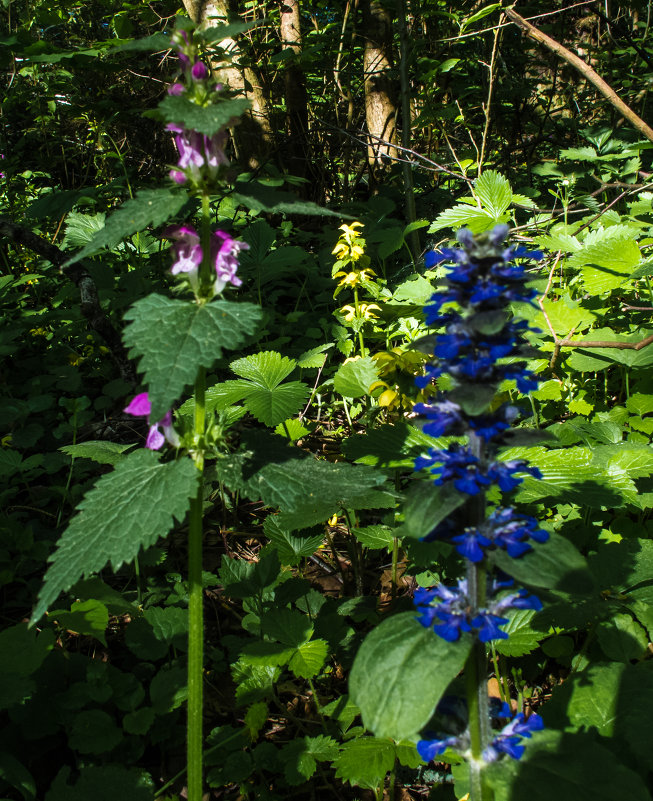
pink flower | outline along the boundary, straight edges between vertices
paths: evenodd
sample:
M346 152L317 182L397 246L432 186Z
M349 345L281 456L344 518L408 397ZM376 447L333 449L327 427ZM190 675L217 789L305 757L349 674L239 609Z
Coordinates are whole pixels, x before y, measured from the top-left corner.
M215 293L221 293L228 282L237 287L241 285L242 281L236 274L239 265L238 258L240 251L249 249L249 244L233 238L227 233L219 230L212 233L211 244L211 257L214 262L217 276L214 286Z
M168 124L167 129L175 134L175 141L179 154L179 161L175 168L170 171L170 178L178 184L183 184L189 177L196 181L202 177L202 171L206 169L209 179L214 176L221 165L228 165L229 161L224 152L226 133L222 130L210 137L193 130L187 130L175 124Z
M172 247L173 264L171 270L172 274L187 273L192 283L196 283L198 271L203 255L199 235L195 229L189 226L170 226L163 234L167 239L176 240Z
M179 447L180 441L178 436L172 425L172 416L169 410L160 421L155 424L150 426L145 445L152 450L159 450L167 440L174 447ZM141 393L134 397L130 403L124 410L124 412L136 417L143 417L148 418L148 423L151 410L151 404L147 393Z

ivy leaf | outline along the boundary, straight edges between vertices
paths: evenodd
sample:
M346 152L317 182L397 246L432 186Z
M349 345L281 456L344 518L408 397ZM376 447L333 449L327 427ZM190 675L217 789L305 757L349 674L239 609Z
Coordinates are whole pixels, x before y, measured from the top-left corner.
M187 201L186 192L176 189L151 189L138 192L136 197L127 201L109 217L105 224L78 253L73 256L64 267L96 253L105 247L111 249L115 247L126 237L150 226L159 226L178 213Z
M225 127L231 127L237 122L238 118L248 110L251 105L248 100L241 98L225 100L205 106L201 106L183 95L168 95L158 104L158 111L165 121L179 125L189 130L194 130L207 136L212 136Z
M390 737L394 740L411 739L428 721L446 689L462 668L472 643L471 638L463 637L457 642L449 643L436 636L433 631L420 625L413 612L405 612L385 620L365 638L356 656L350 677L349 689L352 700L361 710L364 726L379 737Z
M189 500L197 491L197 470L189 459L161 464L157 453L144 449L135 452L124 458L112 473L102 476L91 491L87 493L78 506L78 513L72 520L60 539L45 578L31 622L35 623L62 591L67 590L82 577L98 571L110 562L114 570L135 558L141 548L147 548L170 530L175 520L182 521L187 513Z
M249 303L236 303L220 300L199 306L191 302L168 298L157 294L152 294L134 304L124 316L131 322L124 331L123 337L131 358L140 357L139 366L144 375L152 408L151 419L160 420L182 393L185 387L195 381L199 366L209 368L221 355L223 349L236 349L255 332L262 316L261 308Z

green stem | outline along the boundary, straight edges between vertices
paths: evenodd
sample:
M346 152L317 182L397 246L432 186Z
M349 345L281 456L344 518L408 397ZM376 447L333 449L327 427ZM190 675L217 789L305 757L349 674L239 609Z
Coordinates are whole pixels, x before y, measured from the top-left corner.
M203 474L204 462L203 443L205 427L205 392L206 380L204 368L200 368L195 383L194 447L195 447L194 459L199 475L197 496L191 500L190 515L188 557L189 561L189 625L187 741L188 801L202 801L203 697L203 598L202 575L202 536Z
M399 547L399 541L397 537L393 537L391 577L391 589L392 599L396 598L397 592L398 555Z
M359 308L358 287L353 287L354 297L355 319L362 324L362 322L359 317ZM365 350L364 339L362 331L362 327L358 331L359 344L361 357L365 357Z

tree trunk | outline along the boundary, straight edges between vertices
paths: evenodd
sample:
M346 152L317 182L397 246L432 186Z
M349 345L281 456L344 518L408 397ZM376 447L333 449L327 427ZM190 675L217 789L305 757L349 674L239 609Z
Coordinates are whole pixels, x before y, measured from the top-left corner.
M238 65L238 59L226 64L216 59L210 65L217 80L248 99L252 106L251 110L241 118L241 122L233 132L234 145L239 159L254 169L267 159L274 146L274 140L270 119L270 107L261 79L251 67ZM186 11L194 22L203 27L215 27L223 22L238 18L238 0L183 0ZM228 52L238 52L239 46L234 39L228 38L220 42L219 46Z
M289 174L306 177L310 170L308 131L308 115L307 94L303 70L298 61L302 45L300 22L300 7L299 0L281 0L280 32L282 47L287 58L284 75L286 114L286 125L288 137L288 153L287 166Z
M368 153L368 160L372 176L376 179L385 168L384 157L396 157L396 111L393 88L390 73L392 66L392 21L390 13L385 9L379 0L362 0L365 44L364 51L364 79L366 119L369 136Z

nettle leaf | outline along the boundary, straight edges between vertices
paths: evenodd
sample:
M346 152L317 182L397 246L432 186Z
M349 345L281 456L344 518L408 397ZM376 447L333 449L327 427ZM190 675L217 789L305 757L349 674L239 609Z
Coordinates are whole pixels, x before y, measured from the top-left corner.
M224 100L205 106L201 106L183 95L168 95L158 104L158 111L167 123L174 123L187 129L191 129L208 136L212 136L222 129L237 124L238 120L251 106L248 100L241 98Z
M443 440L431 437L407 421L399 420L395 425L385 424L371 430L364 434L354 434L343 441L343 451L348 458L361 464L385 468L412 467L415 459L430 448L447 447Z
M345 397L354 398L369 394L369 386L379 378L378 367L371 357L367 356L347 362L340 366L334 377L334 390Z
M567 266L571 268L581 268L583 283L587 291L593 294L599 294L621 286L628 281L633 270L641 262L641 255L636 240L637 230L625 225L615 225L592 232L586 237L582 247L567 260Z
M653 394L635 393L626 400L626 409L633 414L641 416L646 414L653 413Z
M393 767L395 763L396 751L395 745L391 740L374 737L361 737L344 743L340 752L333 764L336 769L336 777L360 787L371 789L376 789L381 783L386 775Z
M102 229L97 232L83 249L73 256L66 264L71 264L96 253L104 248L114 249L125 237L151 226L159 226L178 213L187 201L187 194L181 189L151 189L138 192L136 197L127 201L109 217Z
M99 601L94 599L83 601L77 601L72 604L70 611L60 610L53 610L50 616L64 630L74 632L81 635L89 635L94 637L106 646L105 632L109 621L109 613L107 607Z
M61 537L46 575L31 622L35 623L62 591L67 590L82 577L101 570L109 562L116 571L123 563L133 561L140 549L149 547L172 528L175 520L181 522L187 514L189 500L197 492L197 470L189 459L161 464L157 453L144 449L135 452L124 458L112 473L102 476L91 491L87 493L78 506L78 511Z
M139 367L144 374L152 409L152 420L161 419L180 396L186 386L194 382L199 366L209 368L221 355L224 348L232 350L241 346L256 330L262 317L261 308L252 304L219 300L199 306L191 302L168 298L157 294L152 294L134 304L125 314L125 319L131 322L122 334L131 358L140 358Z
M508 209L511 204L513 195L509 182L504 176L493 170L486 170L474 183L474 190L484 209L496 219L499 219Z
M433 631L420 625L412 612L405 612L385 620L365 638L356 656L350 677L349 690L353 702L360 708L364 725L378 737L389 737L394 740L413 739L430 718L436 706L450 683L462 669L473 641L466 636L455 642L449 643L436 636Z
M582 307L581 303L570 298L569 293L556 300L547 298L543 301L544 309L555 332L560 335L567 336L573 330L577 333L590 327L596 318L595 314L588 309ZM540 311L532 323L546 332L547 326L543 315Z
M134 446L131 444L124 444L107 441L87 441L85 442L61 447L59 450L74 458L87 458L98 463L114 465L118 463L123 458L123 453Z

